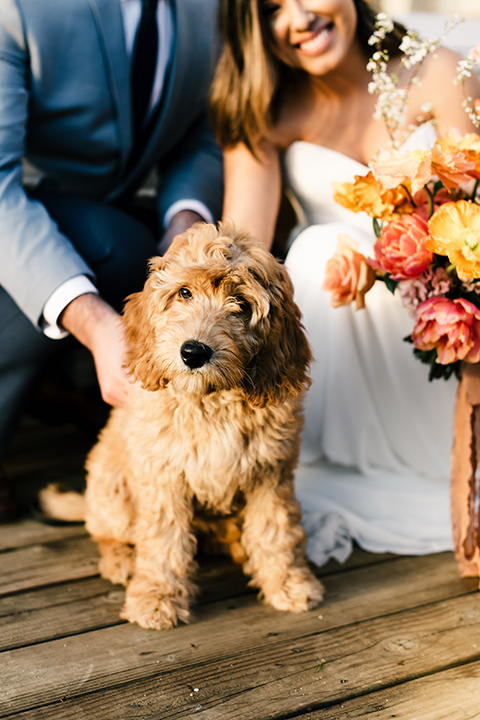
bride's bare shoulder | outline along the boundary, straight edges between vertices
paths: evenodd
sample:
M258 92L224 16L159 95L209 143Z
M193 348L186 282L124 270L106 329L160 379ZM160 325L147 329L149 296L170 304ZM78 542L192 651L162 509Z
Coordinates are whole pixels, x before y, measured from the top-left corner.
M463 85L455 82L458 72L458 64L461 59L460 55L448 48L442 47L435 53L427 57L424 62L418 75L420 84L411 88L411 98L414 104L422 105L426 102L431 103L433 116L437 119L438 128L441 133L446 132L450 127L455 127L464 132L475 130L474 129L463 107L464 99L468 97L478 98L480 94L480 81L475 72L466 78Z

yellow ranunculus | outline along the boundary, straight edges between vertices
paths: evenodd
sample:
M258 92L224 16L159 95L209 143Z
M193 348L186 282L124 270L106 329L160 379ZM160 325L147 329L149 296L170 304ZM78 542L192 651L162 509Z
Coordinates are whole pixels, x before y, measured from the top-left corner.
M458 277L463 280L480 278L480 206L472 202L461 200L456 202L447 202L440 206L429 220L428 225L431 238L425 243L428 249L437 254L447 256L451 263L455 265Z
M370 172L365 176L355 176L355 183L333 183L334 189L334 198L339 204L354 212L365 212L370 216L386 221L396 219L403 214L411 214L414 209L407 191L401 186L391 189L385 190L380 182Z

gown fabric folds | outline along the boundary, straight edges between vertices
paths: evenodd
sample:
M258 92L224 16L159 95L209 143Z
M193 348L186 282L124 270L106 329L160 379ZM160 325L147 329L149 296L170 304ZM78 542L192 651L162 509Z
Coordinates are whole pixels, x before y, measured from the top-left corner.
M296 493L301 505L308 538L307 554L319 566L332 557L341 562L349 556L355 542L367 551L416 555L453 549L449 496L453 417L457 383L456 379L428 381L428 367L414 357L411 344L402 340L412 332L414 321L397 296L391 294L383 283L376 283L366 296L366 309L358 310L353 306L332 308L330 293L322 289L326 263L335 251L338 235L344 233L356 240L365 256L373 256L374 236L371 219L364 213L353 213L334 202L332 182L352 181L355 175L365 175L368 168L343 154L308 142L296 141L284 153L284 175L299 221L285 262L295 286L295 299L300 308L315 360L311 369L312 385L307 394L300 463L296 475ZM408 140L413 147L431 144L430 128L423 126Z

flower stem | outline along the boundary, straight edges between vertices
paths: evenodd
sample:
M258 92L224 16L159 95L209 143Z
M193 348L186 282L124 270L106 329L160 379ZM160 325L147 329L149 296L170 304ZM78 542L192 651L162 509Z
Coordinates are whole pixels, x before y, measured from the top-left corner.
M477 178L475 181L473 189L471 194L471 198L470 199L475 203L477 203L476 196L479 183L479 179Z
M403 187L406 192L408 196L410 201L415 208L417 207L416 203L415 203L412 195L408 188L405 184L402 184L401 187Z
M434 210L434 197L431 191L426 184L424 187L425 192L427 196L428 204L428 215L429 219L433 214Z

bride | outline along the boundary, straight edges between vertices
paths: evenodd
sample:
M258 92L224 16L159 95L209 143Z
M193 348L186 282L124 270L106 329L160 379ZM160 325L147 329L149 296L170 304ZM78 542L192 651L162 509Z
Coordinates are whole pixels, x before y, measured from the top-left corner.
M375 27L375 14L364 0L221 0L220 15L224 46L212 90L212 123L224 151L225 177L224 216L272 246L283 186L287 188L297 215L297 225L286 258L315 359L311 372L313 382L306 399L305 426L296 489L309 539L308 556L319 565L333 557L343 562L356 542L367 551L418 554L452 549L449 501L450 455L456 380L428 382L428 369L413 356L411 346L402 340L412 331L413 321L398 299L378 282L367 295L365 309L331 308L329 293L322 289L325 265L334 252L339 234L352 236L366 256L373 256L374 235L369 217L349 212L334 202L332 182L346 182L367 172L366 163L391 141L383 122L374 118L375 97L367 91L371 76L366 66L373 49L367 42ZM423 62L419 75L421 85L411 85L405 128L417 126L403 142L403 148L430 147L436 136L456 127L462 132L475 131L462 107L463 91L453 84L458 57L444 47ZM397 25L383 42L390 55L389 72L400 71L400 44L404 29ZM471 77L466 88L468 95L480 97L479 83ZM419 124L427 99L431 104L429 116L436 124Z

